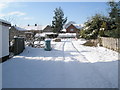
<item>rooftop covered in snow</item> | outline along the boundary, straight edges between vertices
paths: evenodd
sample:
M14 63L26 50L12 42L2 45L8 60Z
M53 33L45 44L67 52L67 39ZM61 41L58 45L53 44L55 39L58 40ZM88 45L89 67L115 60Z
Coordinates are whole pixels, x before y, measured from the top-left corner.
M41 25L36 25L38 26L32 25L28 26L23 26L21 27L27 30L43 30L43 26Z
M35 25L37 26L33 25L28 25L26 26L21 26L17 27L19 26L14 26L17 30L21 31L34 30L44 30L44 28L45 28L49 25Z
M0 22L3 23L11 25L11 23L5 20L1 19L0 18Z
M26 31L26 29L16 26L14 26L15 29L21 31Z
M77 29L81 29L83 25L81 24L69 24L64 27L67 28L71 25L75 26Z

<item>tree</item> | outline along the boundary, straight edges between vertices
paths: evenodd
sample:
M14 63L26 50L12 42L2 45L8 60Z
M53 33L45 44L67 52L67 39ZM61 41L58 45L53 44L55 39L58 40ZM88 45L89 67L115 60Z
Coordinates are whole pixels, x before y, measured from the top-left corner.
M64 13L62 9L61 8L60 6L58 9L57 7L54 11L55 16L53 17L52 26L53 32L59 33L63 28L63 26L66 22L67 20L67 16L65 19L64 17Z
M111 23L112 22L114 23L110 26L115 28L112 30L111 36L114 37L120 38L120 1L116 2L112 1L110 2L108 2L109 7L110 5L109 11L109 15L111 19Z
M91 19L90 19L85 23L85 27L83 28L88 28L86 30L82 31L82 34L86 34L87 35L82 35L85 36L86 39L96 39L101 32L100 29L103 28L107 28L107 24L106 26L107 22L107 18L106 17L99 14L95 14L97 15L91 17ZM103 31L102 34L103 36Z

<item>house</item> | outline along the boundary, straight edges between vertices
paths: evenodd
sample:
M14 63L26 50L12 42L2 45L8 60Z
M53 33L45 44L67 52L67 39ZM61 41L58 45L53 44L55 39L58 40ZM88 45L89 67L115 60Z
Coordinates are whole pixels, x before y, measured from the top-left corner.
M34 24L36 25L29 25L29 24L26 26L18 26L20 27L16 26L12 26L11 30L10 31L10 39L11 41L14 37L15 36L25 37L26 39L26 36L29 36L25 34L28 34L29 32L32 33L34 34L32 35L38 34L36 33L41 34L42 34L42 37L53 37L51 36L55 37L54 36L56 37L56 33L55 36L50 25L40 25Z
M42 33L43 26L42 25L38 25L37 24L33 25L21 26L12 26L10 30L10 42L14 37L15 36L22 37L26 38L26 33L30 33L29 32L34 34L38 33Z
M69 35L67 36L70 37L70 35L73 39L73 36L75 36L76 33L76 37L79 38L80 28L81 30L81 25L79 24L70 24L66 26L62 31L62 32L67 33L69 34L63 34L65 35L61 34L60 37L63 36ZM70 34L71 32L71 35ZM73 35L72 34L73 32Z
M34 24L36 25L30 25L24 26L20 26L21 29L22 27L24 31L27 32L38 33L42 33L43 27L44 26L40 25Z
M0 20L0 61L2 61L2 62L9 58L9 29L11 25L10 23L1 19Z
M66 31L66 33L76 33L80 31L81 27L79 24L70 24L69 26L65 27Z

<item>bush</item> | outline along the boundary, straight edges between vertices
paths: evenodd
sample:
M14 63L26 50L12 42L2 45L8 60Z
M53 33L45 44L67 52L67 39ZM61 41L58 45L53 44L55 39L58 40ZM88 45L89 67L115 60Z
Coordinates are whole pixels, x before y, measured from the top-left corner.
M96 48L97 44L95 41L95 40L90 40L83 44L85 46L92 46L90 47L95 46Z

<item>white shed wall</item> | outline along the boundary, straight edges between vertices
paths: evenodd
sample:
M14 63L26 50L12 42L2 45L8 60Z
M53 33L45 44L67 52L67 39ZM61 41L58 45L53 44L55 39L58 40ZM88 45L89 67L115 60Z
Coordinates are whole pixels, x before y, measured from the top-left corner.
M0 22L0 59L2 56L2 26Z
M9 27L7 26L3 26L2 24L2 30L0 30L0 35L2 32L2 36L1 34L2 38L0 40L0 44L1 42L0 47L0 51L1 49L0 56L1 54L2 52L2 57L1 55L0 58L5 56L9 55ZM2 46L2 50L1 48Z

